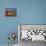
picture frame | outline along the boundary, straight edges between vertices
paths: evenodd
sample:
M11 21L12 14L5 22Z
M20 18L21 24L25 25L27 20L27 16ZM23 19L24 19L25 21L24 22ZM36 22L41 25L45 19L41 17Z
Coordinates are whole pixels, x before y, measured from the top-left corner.
M17 15L17 8L5 8L5 16L10 17L16 17Z

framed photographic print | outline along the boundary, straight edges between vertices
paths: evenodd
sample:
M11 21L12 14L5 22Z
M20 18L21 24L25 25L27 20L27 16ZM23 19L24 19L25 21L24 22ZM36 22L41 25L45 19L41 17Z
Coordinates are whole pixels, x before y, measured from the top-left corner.
M17 9L15 8L5 8L5 16L16 16L17 14Z

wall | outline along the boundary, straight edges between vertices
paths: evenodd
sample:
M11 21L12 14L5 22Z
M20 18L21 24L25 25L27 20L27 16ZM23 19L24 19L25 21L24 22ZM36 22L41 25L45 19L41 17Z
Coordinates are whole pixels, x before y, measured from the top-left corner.
M11 32L17 32L17 24L46 24L46 0L0 0L0 44L3 43L8 43L8 41L7 37L9 33L9 32L13 31ZM15 17L5 17L4 14L5 8L17 8L17 16Z
M46 16L46 0L18 0L20 1L17 0L16 2L16 6L18 10L18 12L17 10L18 14L19 20L18 19L19 23L24 24L46 24L46 20L45 22Z
M17 34L17 27L18 19L17 18L19 17L15 16L17 17L5 17L5 8L16 8L16 5L15 0L11 1L12 0L0 0L0 44L3 44L8 43L8 34L11 32L16 32ZM16 40L16 42L17 42L17 41Z

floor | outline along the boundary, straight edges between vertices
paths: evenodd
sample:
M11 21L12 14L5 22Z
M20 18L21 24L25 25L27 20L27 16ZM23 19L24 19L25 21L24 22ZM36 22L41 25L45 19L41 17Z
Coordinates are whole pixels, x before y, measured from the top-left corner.
M15 46L46 46L46 42L44 41L36 41L32 42L31 40L25 41L26 40L21 40L19 44L20 45L16 44L12 45ZM0 44L0 46L8 46L8 44ZM10 46L11 46L11 45L10 44Z
M36 41L32 42L31 40L26 41L22 40L21 40L20 44L21 42L20 46L46 46L46 42L44 41Z
M9 44L0 44L0 46L8 46L8 45ZM18 44L14 44L16 45L9 45L9 46L18 46Z

